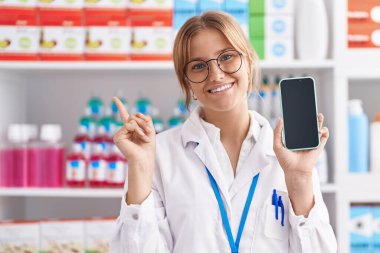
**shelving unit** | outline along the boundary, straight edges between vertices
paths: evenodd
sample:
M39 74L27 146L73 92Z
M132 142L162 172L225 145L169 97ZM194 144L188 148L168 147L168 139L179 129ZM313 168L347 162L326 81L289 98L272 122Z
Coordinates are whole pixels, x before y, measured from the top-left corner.
M44 123L57 123L62 125L64 132L63 140L68 144L76 132L76 123L83 111L86 100L94 91L108 102L117 90L121 89L132 103L142 94L152 99L153 103L161 109L162 117L166 119L170 116L177 100L182 94L174 73L173 63L169 62L10 62L0 61L0 135L3 135L8 124L15 122L26 122L40 125ZM380 80L380 51L358 50L348 50L346 44L347 18L346 13L348 0L325 0L330 22L330 44L328 60L320 61L261 62L262 72L269 75L279 74L284 76L309 74L316 79L319 111L324 112L330 132L330 138L327 147L330 172L329 184L321 186L325 201L330 213L331 222L338 238L339 252L349 252L349 203L380 202L379 185L380 175L371 174L365 175L349 175L348 170L348 140L347 107L350 85L357 83ZM117 215L123 190L117 189L8 189L0 188L0 218L32 219L44 217L61 218L81 218L90 215Z

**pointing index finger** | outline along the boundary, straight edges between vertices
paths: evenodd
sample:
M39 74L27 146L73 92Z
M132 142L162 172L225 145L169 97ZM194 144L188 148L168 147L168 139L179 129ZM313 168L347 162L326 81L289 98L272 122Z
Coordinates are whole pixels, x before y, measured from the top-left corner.
M129 115L126 109L122 103L119 98L115 97L113 97L113 101L114 101L118 109L121 119L123 123L127 123L128 119L129 119Z

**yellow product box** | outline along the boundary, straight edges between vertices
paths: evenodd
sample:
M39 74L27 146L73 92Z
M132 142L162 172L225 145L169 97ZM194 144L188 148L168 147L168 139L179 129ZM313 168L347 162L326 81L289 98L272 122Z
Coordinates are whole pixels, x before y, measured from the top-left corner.
M64 220L62 221L44 221L40 222L40 253L58 253L67 252L84 253L84 221L78 221Z
M85 253L106 253L110 252L109 247L112 237L116 230L116 219L90 219L85 221Z
M0 253L24 253L26 252L31 253L38 253L39 237L39 226L37 222L14 222L12 221L8 222L4 221L0 223Z
M172 60L173 29L172 24L172 11L169 12L135 13L131 16L131 39L130 43L131 49L131 60Z

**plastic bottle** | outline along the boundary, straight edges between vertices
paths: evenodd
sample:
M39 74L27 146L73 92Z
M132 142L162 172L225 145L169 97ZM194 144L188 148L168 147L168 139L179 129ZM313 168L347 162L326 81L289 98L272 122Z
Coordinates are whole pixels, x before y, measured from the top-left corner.
M257 90L252 90L248 95L248 106L249 110L252 110L258 112L259 108L259 103L260 99L259 92L258 94Z
M29 141L28 132L28 125L19 124L21 125L15 124L9 126L8 132L9 148L9 152L7 152L9 156L10 162L8 170L8 182L10 187L28 187L28 177L29 165L28 160L29 156L28 151L28 139Z
M317 162L316 167L319 176L319 180L321 184L327 184L328 182L328 166L327 157L327 153L326 149L323 149Z
M107 163L107 159L106 155L103 151L103 145L98 143L94 145L92 154L90 158L89 165L88 174L89 186L92 187L102 187L106 186L106 177Z
M93 140L93 142L92 146L94 146L98 144L101 144L102 150L103 153L107 155L108 154L110 149L110 145L113 144L113 141L109 134L107 133L106 128L104 125L98 125L97 130L97 134Z
M369 147L368 138L368 120L367 116L363 113L362 102L363 101L356 99L349 101L349 157L349 172L368 172L368 151Z
M70 187L85 187L86 180L86 176L87 164L86 159L82 151L82 148L80 144L76 143L74 143L72 147L72 153L69 154L67 158L66 165L66 185Z
M155 107L153 107L150 109L152 116L152 122L156 133L159 133L165 130L164 122L160 116L159 109Z
M184 118L180 116L180 112L178 108L175 108L173 114L173 116L169 118L167 124L168 128L172 128L177 126L183 124L184 120Z
M106 185L109 187L118 187L123 188L127 173L127 168L128 166L127 161L124 157L121 152L117 147L116 145L112 145L111 152L111 153L108 158L108 161L106 175Z
M151 110L152 110L151 105L151 101L149 99L142 97L136 101L136 112L139 112L145 115L151 114L152 113Z
M325 6L323 0L303 0L301 1L297 1L295 15L296 13L295 21L296 27L296 49L299 59L308 60L320 60L325 59L327 55L328 43L328 25L327 14Z
M89 108L91 116L96 120L98 120L103 114L104 108L104 104L102 100L98 97L96 96L92 96L94 97L90 98L87 104L88 109Z
M92 140L90 136L87 131L86 127L84 125L80 125L78 128L78 133L74 138L74 143L77 143L81 145L82 151L88 160L91 154L91 148Z
M371 123L370 130L370 161L371 172L376 173L380 173L380 114L379 112L376 116L375 121Z
M86 107L85 111L85 115L80 119L79 124L82 126L84 126L87 132L87 133L90 137L94 137L94 136L96 132L96 126L97 122L93 116L92 116L90 107Z
M111 108L107 108L103 117L100 118L97 125L99 126L103 126L106 132L109 136L112 136L117 128L117 121L113 118Z
M40 172L41 181L41 187L62 187L63 185L64 164L65 150L64 144L61 142L62 134L61 125L47 124L46 125L42 125L41 130L40 138L42 143L40 149L42 160Z
M261 98L260 101L260 112L265 118L269 120L271 115L271 106L272 108L271 101L271 89L269 84L269 80L267 76L264 76L262 85L259 93Z

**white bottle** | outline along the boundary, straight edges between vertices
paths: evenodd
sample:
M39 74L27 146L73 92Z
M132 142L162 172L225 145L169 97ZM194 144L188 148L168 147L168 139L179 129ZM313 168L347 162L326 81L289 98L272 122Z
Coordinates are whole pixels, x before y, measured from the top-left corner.
M328 23L326 9L324 4L324 0L298 0L296 6L295 19L296 17L296 25L295 29L296 33L296 51L299 59L306 60L320 60L325 59L327 55L328 45Z
M316 167L318 174L320 183L323 184L327 184L328 182L328 166L327 157L327 153L326 149L323 149L317 162Z
M380 173L380 122L380 113L376 115L376 117L375 122L372 122L370 128L370 164L371 172L374 173Z

